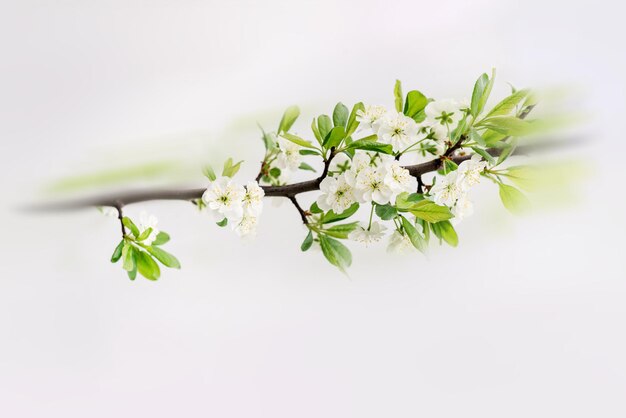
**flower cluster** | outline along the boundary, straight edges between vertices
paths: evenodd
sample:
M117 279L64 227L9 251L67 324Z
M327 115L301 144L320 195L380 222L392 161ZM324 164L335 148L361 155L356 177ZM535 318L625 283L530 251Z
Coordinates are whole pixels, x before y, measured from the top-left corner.
M467 116L469 105L466 101L449 100L432 101L425 106L422 121L418 123L415 119L395 110L389 110L379 105L365 105L364 109L357 111L357 118L361 128L370 130L377 135L379 142L391 145L394 152L403 153L410 149L416 144L424 142L434 154L441 155L445 150L446 143L449 139L451 134L463 117Z
M352 161L351 168L333 177L326 177L320 184L321 193L317 200L318 207L325 211L332 210L336 213L342 213L354 203L375 203L381 205L392 203L399 194L405 192L410 193L415 191L417 187L417 180L391 156L380 154L370 154L366 152L357 152Z
M434 202L438 204L450 207L455 220L459 222L465 217L473 214L473 204L469 198L469 192L471 187L479 183L481 174L487 166L487 162L482 160L479 155L475 154L470 159L464 161L459 165L457 170L451 172L439 179L437 183L431 189L430 194Z
M203 193L202 200L218 223L223 224L228 222L239 236L248 236L255 235L258 218L262 212L264 192L255 180L247 183L245 187L237 183L228 177L223 176L211 181L205 192Z

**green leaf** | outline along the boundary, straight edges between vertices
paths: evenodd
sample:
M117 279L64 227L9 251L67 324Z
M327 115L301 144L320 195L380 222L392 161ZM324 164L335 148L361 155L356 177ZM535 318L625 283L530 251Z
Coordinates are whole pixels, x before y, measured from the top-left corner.
M516 188L499 182L499 194L502 202L506 209L512 213L516 215L520 215L526 213L530 208L530 203L527 197L520 191Z
M485 150L475 146L472 146L471 149L486 160L491 165L495 164L495 160L491 154L490 154Z
M323 138L319 131L318 126L318 122L316 118L313 118L311 126L312 133L313 132L316 139L319 144L322 145L323 141Z
M261 128L262 134L262 139L266 150L271 153L277 150L277 146L275 142L274 136L271 134L266 132L259 126Z
M305 252L306 251L311 248L311 247L313 243L313 235L311 230L309 230L307 235L301 245L301 251Z
M349 116L346 128L346 136L349 137L355 132L359 125L359 121L357 119L357 112L360 110L365 111L364 103L360 102L355 104Z
M347 239L349 234L358 226L358 222L353 222L345 224L335 225L327 229L323 230L325 234L336 238L343 239Z
M513 114L519 104L526 98L529 93L529 89L523 89L515 92L501 101L496 105L492 109L486 116L486 118L497 116L507 116Z
M351 266L352 257L348 248L339 241L333 238L323 235L319 235L319 239L322 251L327 260L333 265L339 268L343 272L345 273L347 267Z
M471 103L470 110L471 115L475 117L479 115L482 111L487 101L492 89L495 76L495 70L493 70L491 78L485 73L480 76L476 82L474 86Z
M227 177L231 177L232 178L239 170L243 161L240 161L235 164L233 164L233 160L232 158L228 158L224 164L222 175Z
M354 203L347 209L343 212L339 214L333 213L335 212L331 210L324 214L321 219L321 223L325 224L330 223L337 222L347 218L351 216L359 209L359 203Z
M480 122L479 126L484 127L506 136L522 136L528 134L530 131L531 126L529 122L513 116L494 116L496 117L491 117Z
M170 240L170 235L162 231L157 234L157 235L155 239L152 243L153 246L157 246L162 245L166 243Z
M279 167L274 167L269 170L270 177L279 178L282 172Z
M181 267L179 260L174 256L168 252L158 247L149 247L148 250L157 260L161 262L164 266L172 268L180 269Z
M341 126L346 128L349 115L349 111L347 107L343 103L339 102L335 107L333 113L333 122L335 127Z
M286 109L283 115L279 125L277 133L279 134L283 133L288 132L291 127L299 116L300 112L299 108L296 106L291 106Z
M225 227L228 223L228 219L226 218L225 218L220 221L215 223L217 224L217 225L221 227Z
M299 169L304 170L313 171L311 172L316 172L316 170L308 164L304 162L303 162L299 165Z
M129 271L127 271L128 276L130 280L135 280L136 278L137 272L137 268L135 265L135 268L133 270Z
M458 236L452 224L448 221L443 221L439 222L430 224L433 232L441 241L442 239L452 247L456 247L458 244Z
M426 244L428 244L430 239L430 224L422 219L417 218L416 221L418 223L422 226L424 237Z
M395 206L398 210L403 211L407 211L411 209L417 202L424 200L423 194L417 193L411 193L403 192L396 197Z
M369 151L379 152L385 154L393 154L393 147L389 144L385 144L378 142L374 140L365 139L361 139L350 143L347 147L348 150L354 150L359 149Z
M406 100L404 107L404 114L409 117L413 118L420 112L425 108L428 103L428 99L420 92L416 90L412 90L407 93Z
M203 169L203 174L211 181L215 181L217 177L213 169L210 165L206 165Z
M158 265L149 254L145 252L140 250L136 250L135 253L137 268L138 272L147 279L152 280L157 280L160 276L160 269Z
M122 251L126 241L123 238L115 249L111 257L111 258L110 262L115 263L120 259L122 255Z
M336 126L330 131L325 138L323 145L327 150L333 147L338 147L341 143L345 137L346 132L344 126Z
M401 215L402 223L403 227L409 238L414 247L419 251L423 253L426 249L426 244L425 240L417 230L413 224L407 219Z
M330 117L326 115L320 115L318 118L317 122L318 126L318 131L322 139L325 139L333 127L332 125L332 121Z
M512 142L506 144L502 150L495 165L499 165L507 159L514 151L516 147L517 142L516 141L512 141Z
M133 246L128 242L126 242L122 250L122 265L123 269L127 271L131 271L136 268L135 255L135 250Z
M140 234L138 238L137 236L137 241L142 241L146 239L152 233L153 229L150 227L149 227Z
M375 208L376 215L383 220L390 220L396 217L397 215L397 209L394 207L390 205L376 205Z
M320 156L321 154L319 151L311 149L303 149L299 150L300 155L311 155Z
M310 142L296 135L291 134L286 132L280 135L282 136L282 137L302 147L307 148L311 148L315 149L316 147Z
M139 230L132 220L131 219L127 217L123 217L122 222L125 226L131 230L131 232L136 239L140 235Z
M403 97L401 84L400 80L396 80L394 88L394 93L395 101L394 99L395 108L397 112L402 112L403 108Z
M452 218L453 216L448 207L438 205L433 202L429 200L422 200L414 204L409 211L415 216L426 221L431 223L443 221L447 220Z
M313 202L311 206L310 207L310 212L314 214L319 214L324 212L319 208L319 207L316 202Z

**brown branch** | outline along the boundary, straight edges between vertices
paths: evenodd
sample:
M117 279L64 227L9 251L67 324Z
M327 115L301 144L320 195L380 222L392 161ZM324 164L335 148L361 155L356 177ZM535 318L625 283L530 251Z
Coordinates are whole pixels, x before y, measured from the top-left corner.
M292 203L298 211L301 217L302 221L305 225L308 223L307 216L307 212L304 210L302 208L299 204L295 196L296 195L290 195L286 197L292 202Z
M162 189L131 191L123 193L99 196L68 202L54 203L46 205L40 205L30 209L41 210L66 210L90 207L108 206L117 208L120 215L123 206L146 201L163 200L173 200L192 201L201 198L206 188L194 188L181 190ZM335 149L331 148L329 156L324 162L324 169L320 176L311 180L279 186L261 186L268 197L285 197L292 201L300 213L304 223L306 223L306 215L295 199L296 195L303 193L319 190L320 183L327 176L331 162L335 154ZM449 159L457 164L469 159L472 155L453 156L454 151L461 148L467 137L463 136L453 145L442 156L420 164L404 166L412 176L416 177L422 185L421 175L436 171L441 167L444 159ZM517 116L524 119L534 106L528 106ZM497 157L503 150L496 148L492 148L487 150L492 156ZM518 147L513 154L522 154L529 148L535 148L530 146L528 147Z

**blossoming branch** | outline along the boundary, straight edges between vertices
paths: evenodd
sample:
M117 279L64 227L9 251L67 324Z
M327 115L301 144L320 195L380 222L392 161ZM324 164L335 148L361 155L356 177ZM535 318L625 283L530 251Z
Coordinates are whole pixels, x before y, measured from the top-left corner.
M257 179L242 182L234 179L242 163L228 158L219 174L211 167L206 167L204 173L208 180L207 188L184 190L157 190L98 198L73 204L73 206L98 206L120 218L122 237L111 258L112 262L121 261L130 278L135 279L137 273L154 281L160 276L159 262L166 267L181 268L177 258L161 248L169 239L169 235L159 230L154 217L143 214L136 223L121 213L125 205L149 200L176 199L191 201L201 210L210 212L219 227L229 227L241 237L253 237L262 212L264 196L286 197L294 205L308 231L300 247L304 252L316 245L328 261L343 271L351 265L352 257L345 241L368 245L388 237L388 249L394 251L424 251L433 239L456 247L458 239L454 226L473 212L471 190L484 177L498 185L500 197L505 207L516 214L523 211L530 205L524 194L510 183L523 187L531 181L532 175L526 166L500 168L514 152L519 138L535 132L538 124L525 118L536 104L530 90L515 90L489 110L485 109L494 81L494 75L482 74L475 83L470 100L435 100L416 90L403 94L400 82L395 82L393 107L358 103L350 109L339 102L330 115L323 115L313 118L308 135L299 135L291 130L300 113L295 105L286 110L275 132L262 132L265 153ZM292 183L290 177L298 171L316 171L307 161L308 157L318 159L324 164L320 175L308 181ZM319 192L311 207L302 208L297 198L300 193ZM365 221L354 220L361 210Z

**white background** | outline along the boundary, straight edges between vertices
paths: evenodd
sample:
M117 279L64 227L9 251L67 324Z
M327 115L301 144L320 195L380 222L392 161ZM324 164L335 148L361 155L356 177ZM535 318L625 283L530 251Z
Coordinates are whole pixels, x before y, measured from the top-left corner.
M0 415L10 417L212 416L227 417L622 417L626 415L626 286L623 147L625 103L624 11L618 1L349 1L11 1L4 1L0 10L0 152L2 176L0 295ZM433 247L428 256L389 257L381 247L354 250L354 264L347 278L325 263L320 253L300 253L304 231L292 206L267 204L256 242L243 243L183 202L156 202L127 208L131 216L146 208L174 238L168 247L183 262L183 271L165 271L160 282L128 281L120 266L107 263L119 235L118 223L91 210L59 215L28 215L19 208L42 198L41 187L60 177L166 157L181 162L179 182L203 185L196 163L224 151L248 161L239 178L253 177L262 149L256 121L273 130L284 107L297 102L303 109L302 133L313 115L330 111L336 101L390 104L394 78L433 97L468 97L476 76L494 66L499 70L495 96L507 94L506 80L518 86L564 86L575 95L571 107L588 115L583 129L591 144L573 153L589 158L588 176L575 185L577 204L518 220L501 209L494 186L481 183L475 195L477 214L459 226L460 248Z

